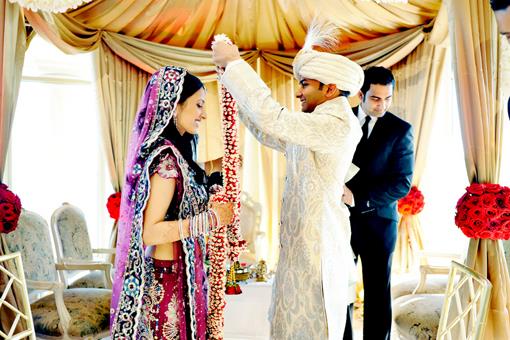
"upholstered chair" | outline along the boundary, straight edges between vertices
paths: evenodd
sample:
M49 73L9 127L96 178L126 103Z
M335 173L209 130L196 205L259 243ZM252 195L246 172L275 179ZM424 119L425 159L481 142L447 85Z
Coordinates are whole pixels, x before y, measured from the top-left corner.
M0 329L0 338L5 339L23 339L28 338L31 340L36 340L28 294L21 256L19 252L8 254L0 256L0 290L2 293L0 297L0 313L2 326ZM16 300L15 302L7 297L16 295Z
M433 339L482 340L489 305L491 285L488 280L469 268L457 262L452 261L446 289L444 294L414 294L402 296L395 300L393 306L394 322L399 339Z
M419 275L411 276L399 282L392 286L392 299L394 300L402 296L418 293L425 294L443 294L446 289L448 281L448 275L450 268L450 262L453 260L462 261L462 256L459 254L421 251L418 253L419 267Z
M64 281L69 288L111 288L112 284L111 279L111 263L104 260L94 260L94 254L110 254L114 253L114 249L92 249L87 226L86 220L82 211L77 207L68 203L63 203L62 206L55 210L51 218L52 235L55 245L58 262L68 267L74 271L64 271Z
M254 201L246 192L242 192L241 195L240 226L242 235L247 244L247 251L241 254L240 261L252 264L256 263L261 254L260 253L260 245L265 235L266 234L260 231L261 214L261 207L259 203Z
M109 309L111 297L111 289L88 288L66 289L61 277L61 272L72 268L60 263L55 263L49 228L48 224L40 215L26 210L22 210L17 229L6 235L2 235L2 241L6 250L12 253L20 252L22 257L27 285L28 289L47 290L53 293L31 303L31 308L35 330L38 338L57 338L70 339L77 338L99 339L107 336L109 332Z

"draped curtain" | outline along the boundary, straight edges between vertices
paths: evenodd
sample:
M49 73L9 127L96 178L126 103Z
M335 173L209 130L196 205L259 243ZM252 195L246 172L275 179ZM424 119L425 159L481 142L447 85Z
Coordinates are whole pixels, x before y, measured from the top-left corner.
M447 0L448 10L454 73L457 91L462 137L464 146L466 170L471 183L497 183L499 178L502 144L502 127L505 114L503 106L504 100L501 94L500 43L496 25L488 1L467 0L463 1ZM501 241L481 239L470 239L466 264L489 279L492 284L491 298L485 334L485 339L510 339L510 278L503 251Z
M20 7L7 1L1 1L0 6L0 99L0 182L2 181L11 131L21 78L24 57L28 42L22 13ZM15 319L15 315L7 307L0 310L0 326L6 334L10 330L10 326ZM15 290L9 290L5 300L15 306L17 305L16 301L21 301L21 297L17 298L22 293ZM0 292L4 293L6 278L3 274L0 277ZM4 255L6 251L3 247L3 243L0 241L0 255ZM23 322L19 324L15 333L21 331L21 327L27 327ZM12 272L15 268L7 268ZM13 265L10 261L6 266Z
M342 30L342 46L337 52L347 56L365 66L378 64L388 67L404 59L423 42L425 25L436 16L440 6L440 0L411 1L407 4L385 5L347 0L333 1L260 0L251 2L231 0L203 1L199 0L189 1L179 0L167 1L129 0L118 2L111 0L97 0L68 13L53 14L25 11L26 17L35 30L66 53L74 53L99 49L98 76L102 102L104 139L113 188L117 191L123 177L123 164L127 139L146 76L164 65L171 64L186 67L206 82L208 100L206 108L208 116L200 131L199 161L208 161L220 157L222 153L218 91L209 46L215 33L224 33L232 37L241 49L243 58L257 68L265 82L274 90L275 98L285 105L294 104L294 82L291 71L293 57L303 43L308 23L317 14L339 25ZM275 264L276 256L279 215L284 167L283 157L259 145L246 133L242 133L243 139L241 143L245 158L243 173L243 189L263 205L262 228L268 236L269 265Z
M4 171L12 124L17 100L23 65L24 56L27 46L27 38L22 14L19 6L4 1L0 6L0 14L1 18L0 27L0 38L1 48L0 55L1 61L0 66L0 79L1 81L0 88L0 182L2 180Z
M446 48L432 45L428 42L424 42L403 62L396 65L393 69L396 79L395 101L393 105L393 111L412 124L414 136L415 160L412 185L418 187L426 164L430 136L436 112L436 102L440 89L441 76L445 59ZM422 232L419 215L401 215L398 227L398 237L393 262L396 272L410 272L416 263L417 251L423 250Z
M396 64L392 68L396 81L393 106L391 110L402 118L411 123L413 127L415 152L415 160L412 185L418 187L424 170L426 166L429 142L433 124L436 114L436 101L441 90L440 86L445 60L447 45L448 27L446 6L443 6L437 16L432 30L421 44L403 61ZM402 215L398 227L398 235L395 252L393 259L393 269L398 272L409 272L413 270L417 257L417 251L424 249L422 238L422 232L419 215Z

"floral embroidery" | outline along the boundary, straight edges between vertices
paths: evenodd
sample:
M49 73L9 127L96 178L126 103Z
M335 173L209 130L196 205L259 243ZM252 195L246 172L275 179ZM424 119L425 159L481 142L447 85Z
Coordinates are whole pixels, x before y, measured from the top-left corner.
M179 339L178 318L177 312L178 304L176 296L174 295L169 305L168 306L168 310L165 312L166 320L163 325L163 335L165 339Z
M162 156L156 170L158 174L162 177L166 179L174 178L178 178L179 176L175 160L168 152L166 155Z

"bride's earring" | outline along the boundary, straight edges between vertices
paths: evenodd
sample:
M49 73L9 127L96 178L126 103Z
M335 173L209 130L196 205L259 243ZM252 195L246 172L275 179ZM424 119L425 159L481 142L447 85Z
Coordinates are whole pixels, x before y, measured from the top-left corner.
M173 121L175 126L177 127L177 119L175 113L173 116Z

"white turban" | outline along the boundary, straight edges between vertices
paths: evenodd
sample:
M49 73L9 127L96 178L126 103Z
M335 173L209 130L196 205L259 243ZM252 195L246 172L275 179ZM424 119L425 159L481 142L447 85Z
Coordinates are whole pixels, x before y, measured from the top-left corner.
M363 85L364 73L362 69L358 64L343 56L331 53L315 51L312 47L317 46L328 49L332 48L337 44L337 40L336 36L337 28L333 25L329 23L321 23L314 19L308 31L304 46L296 56L293 62L293 70L295 78L299 80L305 78L317 80L324 84L334 84L341 90L350 92L350 96L356 95Z
M364 77L364 73L361 67L356 63L343 56L325 52L320 52L312 50L301 50L296 56L293 62L293 70L295 78L299 80L305 78L317 80L324 84L335 84L339 90L349 91L350 96L356 95L363 85Z

